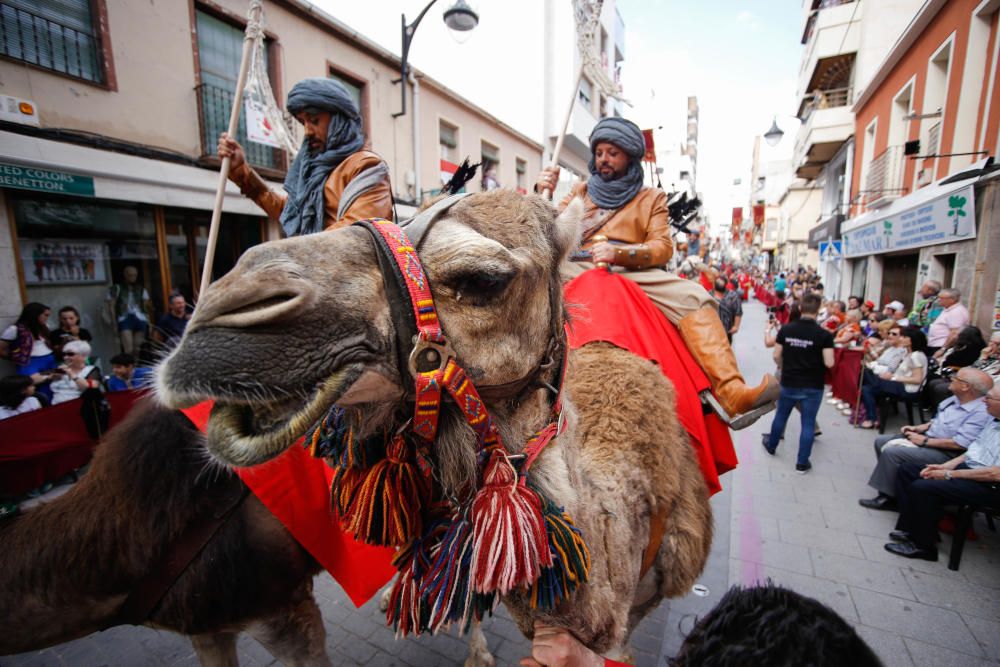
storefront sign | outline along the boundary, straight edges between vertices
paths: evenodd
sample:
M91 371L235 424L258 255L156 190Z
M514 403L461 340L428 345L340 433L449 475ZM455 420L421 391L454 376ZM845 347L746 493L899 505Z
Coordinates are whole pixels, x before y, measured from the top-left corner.
M93 197L95 193L93 178L64 172L0 163L0 187L4 187L60 194L68 194Z
M885 218L877 219L859 228L843 233L844 257L854 257L971 239L975 238L974 203L973 186L967 187Z
M843 214L837 213L825 221L810 229L808 239L808 247L812 249L817 249L821 242L841 239L840 226L844 218Z

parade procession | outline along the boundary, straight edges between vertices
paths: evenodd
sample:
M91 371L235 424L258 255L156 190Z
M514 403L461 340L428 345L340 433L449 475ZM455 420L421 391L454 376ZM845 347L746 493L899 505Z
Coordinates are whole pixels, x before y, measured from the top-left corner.
M0 666L464 665L468 667L1000 665L1000 267L992 204L1000 201L999 1L989 0L786 0L780 3L611 0L382 0L0 0L0 624Z

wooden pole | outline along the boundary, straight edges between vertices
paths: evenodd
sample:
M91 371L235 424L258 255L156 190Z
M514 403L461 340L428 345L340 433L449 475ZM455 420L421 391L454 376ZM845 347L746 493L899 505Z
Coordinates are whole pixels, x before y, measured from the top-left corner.
M581 61L572 90L572 95L569 101L563 124L553 151L549 167L554 168L558 166L559 155L562 149L581 81L583 76L584 66L584 62L581 56ZM544 187L542 194L547 198L551 199L552 190Z
M227 133L232 137L236 136L251 53L260 28L261 0L251 0L248 16L248 21L241 61ZM213 213L211 220L205 260L201 274L199 297L204 296L206 290L211 281L223 203L230 168L231 158L227 157L222 160Z

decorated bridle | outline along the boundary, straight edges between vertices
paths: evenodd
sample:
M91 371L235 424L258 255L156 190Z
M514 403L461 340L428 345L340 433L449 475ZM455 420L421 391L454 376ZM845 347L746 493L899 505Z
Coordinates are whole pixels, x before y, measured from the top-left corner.
M588 576L590 557L585 541L569 516L531 482L530 467L547 444L565 429L558 389L552 397L551 422L529 439L520 455L509 455L481 395L462 368L442 328L417 251L428 228L465 195L446 198L401 227L379 218L354 223L372 234L397 335L397 356L401 379L414 381L413 414L400 427L364 438L356 437L344 410L335 406L305 439L314 456L326 457L337 470L332 486L332 498L343 525L361 541L400 548L393 561L400 573L391 591L386 620L402 635L437 630L457 622L463 630L492 611L502 595L520 590L535 608L552 608L568 597ZM448 495L437 480L433 453L444 398L450 398L476 436L478 479L465 500ZM503 387L509 390L525 389L540 371L552 365L543 361L530 377Z

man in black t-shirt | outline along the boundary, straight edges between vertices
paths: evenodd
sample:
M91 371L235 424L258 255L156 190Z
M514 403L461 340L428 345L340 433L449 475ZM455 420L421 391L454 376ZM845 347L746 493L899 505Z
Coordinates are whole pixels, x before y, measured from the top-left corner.
M813 292L802 296L800 303L801 319L786 324L779 331L774 351L774 358L781 368L781 391L770 433L763 435L763 446L769 454L774 455L790 414L796 404L801 404L801 430L796 471L803 474L811 469L810 456L814 438L816 416L822 401L825 369L834 365L833 336L815 321L821 304L821 297Z

